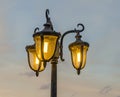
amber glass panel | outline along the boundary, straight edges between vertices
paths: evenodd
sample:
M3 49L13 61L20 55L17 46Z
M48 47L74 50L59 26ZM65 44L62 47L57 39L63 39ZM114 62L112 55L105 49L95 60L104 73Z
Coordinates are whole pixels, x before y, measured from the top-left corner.
M51 58L54 54L56 47L58 36L44 35L43 48L43 55L45 60L47 60L51 59Z
M29 62L31 69L36 70L34 71L39 71L37 70L42 71L45 69L44 66L44 62L40 62L36 55L35 49L30 49L28 50L29 54Z
M45 35L44 34L43 40L41 40L41 36L36 36L34 37L36 45L36 53L39 59L42 60L47 61L52 58L52 57L54 54L55 50L58 37L59 36ZM42 44L40 43L43 42ZM42 55L43 53L43 57Z
M81 68L82 70L84 68L86 63L87 55L88 46L84 46L83 49L83 60Z
M83 69L85 66L86 62L86 58L87 54L88 46L83 45L85 46L83 46L79 44L77 45L72 45L68 47L70 47L71 55L73 66L77 69L79 69L81 65L81 69Z
M34 37L36 50L37 57L41 60L43 60L42 56L41 55L41 37L40 36L36 36Z
M44 62L40 62L40 66L39 71L43 71L45 68L45 63Z
M79 69L82 64L82 59L81 46L77 45L78 46L71 46L70 48L71 52L71 56L73 64L73 66L77 69Z

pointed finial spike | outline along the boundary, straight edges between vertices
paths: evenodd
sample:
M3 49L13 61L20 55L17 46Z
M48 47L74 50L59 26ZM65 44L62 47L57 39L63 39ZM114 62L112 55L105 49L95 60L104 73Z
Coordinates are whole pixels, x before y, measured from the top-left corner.
M77 70L77 74L80 75L80 70Z
M45 13L46 17L47 21L49 19L48 14L49 16L49 9L46 9L46 15Z
M40 76L39 75L39 72L37 70L36 72L36 77Z

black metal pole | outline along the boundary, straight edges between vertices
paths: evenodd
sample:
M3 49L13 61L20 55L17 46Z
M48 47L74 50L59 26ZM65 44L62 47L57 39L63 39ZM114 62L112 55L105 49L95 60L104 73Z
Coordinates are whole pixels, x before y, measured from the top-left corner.
M51 77L51 97L57 97L57 65L58 61L57 58L53 58L51 62L52 66Z

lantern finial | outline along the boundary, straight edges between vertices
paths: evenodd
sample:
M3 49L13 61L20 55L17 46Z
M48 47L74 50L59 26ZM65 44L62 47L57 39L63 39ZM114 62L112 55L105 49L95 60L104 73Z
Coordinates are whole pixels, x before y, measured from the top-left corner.
M45 13L46 17L47 21L49 19L48 14L49 16L49 9L46 9L46 15Z
M80 70L77 70L77 74L80 75Z
M36 72L36 77L40 76L39 75L39 72L37 70Z
M46 9L46 14L45 12L46 20L46 24L43 25L46 25L44 26L49 25L52 30L53 30L53 26L49 16L48 15L50 14L49 9Z

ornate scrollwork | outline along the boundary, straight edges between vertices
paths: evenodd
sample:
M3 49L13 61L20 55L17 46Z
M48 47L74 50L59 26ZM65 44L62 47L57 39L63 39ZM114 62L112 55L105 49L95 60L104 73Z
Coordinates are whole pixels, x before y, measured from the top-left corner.
M39 31L39 28L37 26L34 31L34 34L38 32L36 31Z
M63 54L63 40L66 35L72 33L77 33L79 36L80 32L84 31L84 25L80 23L76 25L78 26L77 27L81 26L83 28L79 30L76 29L76 28L73 30L66 31L62 36L61 38L60 45L60 57L62 61L64 61Z
M48 15L49 15L49 9L46 9L46 15L45 13L47 21L50 19Z

